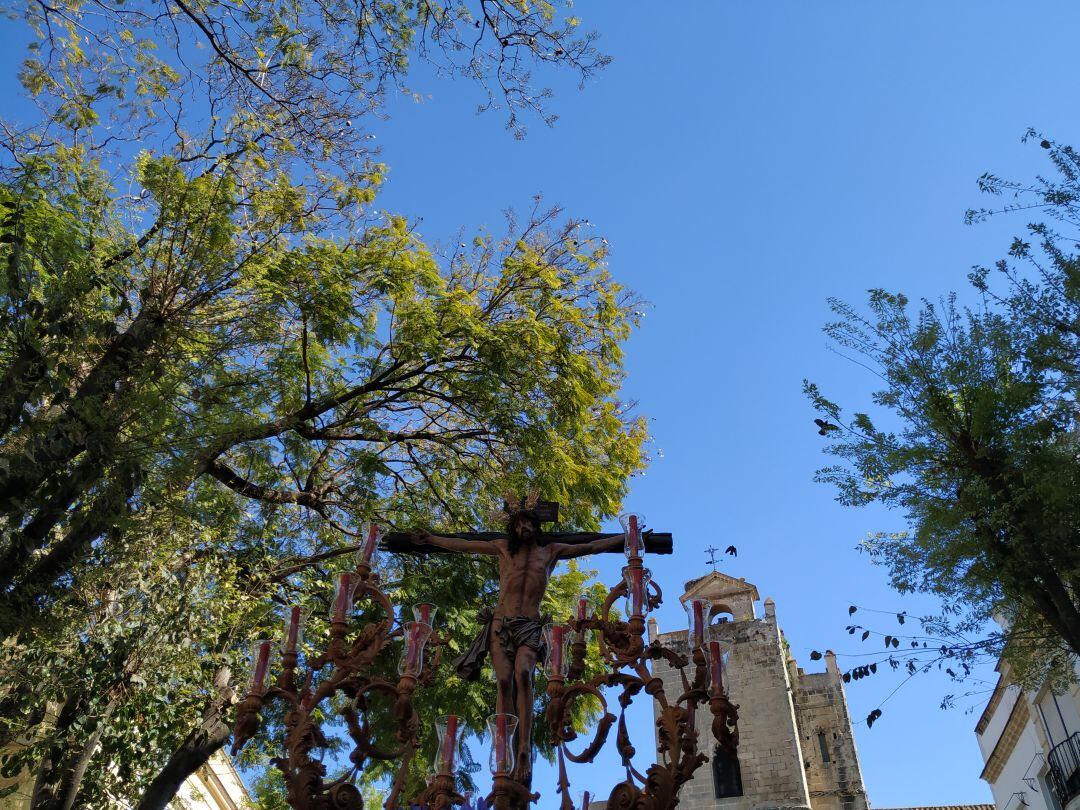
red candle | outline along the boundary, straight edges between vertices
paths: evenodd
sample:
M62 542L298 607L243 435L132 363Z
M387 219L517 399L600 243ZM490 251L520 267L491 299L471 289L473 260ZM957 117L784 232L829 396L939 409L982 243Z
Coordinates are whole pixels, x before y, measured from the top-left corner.
M418 621L430 625L431 623L431 619L432 605L428 603L424 603L417 605L417 610L415 614Z
M271 641L259 641L257 645L251 685L251 692L256 693L262 693L265 689L265 681L268 669L271 647Z
M500 770L506 769L507 729L507 716L503 714L496 715L496 729L495 742L497 763Z
M295 653L299 638L301 614L301 608L298 606L292 606L289 613L289 618L285 643L285 653Z
M709 644L712 683L715 688L723 689L723 665L720 645L718 641L711 641Z
M449 715L445 718L446 722L446 729L443 744L442 758L443 760L442 766L444 772L452 772L454 769L454 759L456 747L456 741L458 726L458 716L454 715Z
M640 540L639 528L637 515L631 514L629 517L629 535L630 555L633 559L639 556Z
M413 622L409 624L408 630L406 670L411 674L415 671L419 655L420 645L420 627L418 623Z
M371 522L368 526L366 538L362 553L363 554L362 561L370 565L377 547L377 543L381 532L379 525Z
M578 599L577 614L577 619L580 621L584 621L587 616L588 603L586 597L582 597Z
M582 805L580 810L589 810L590 803L591 797L589 791L584 791L582 795Z
M550 658L549 675L553 677L562 677L563 671L564 636L565 628L561 626L556 626L551 628L551 649L549 652Z
M332 618L334 622L344 622L351 606L351 601L353 592L352 583L352 575L348 572L343 572L338 575L337 586L333 611Z
M644 569L638 568L627 568L627 575L629 579L630 599L630 611L632 615L640 616L643 615L645 584L645 574Z
M693 600L692 606L693 614L693 626L695 646L701 646L704 642L704 626L703 603L701 600Z

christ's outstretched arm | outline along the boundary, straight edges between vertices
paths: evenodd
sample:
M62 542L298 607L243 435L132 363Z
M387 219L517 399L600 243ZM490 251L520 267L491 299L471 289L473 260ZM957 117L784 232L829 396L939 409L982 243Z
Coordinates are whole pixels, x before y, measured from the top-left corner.
M412 538L417 545L426 545L454 552L490 555L498 555L498 549L494 542L489 540L468 540L460 538L436 535L425 531L413 533Z
M596 553L615 552L622 550L625 541L624 536L621 532L620 534L603 537L593 540L576 543L553 543L552 545L555 556L559 559L567 559L585 556Z

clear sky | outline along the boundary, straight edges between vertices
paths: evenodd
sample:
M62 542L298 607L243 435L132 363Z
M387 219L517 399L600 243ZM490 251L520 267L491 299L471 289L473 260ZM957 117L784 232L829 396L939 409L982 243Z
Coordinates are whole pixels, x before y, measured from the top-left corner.
M749 579L777 602L779 620L801 665L816 671L810 649L866 652L845 630L848 603L918 612L927 605L898 598L854 546L868 531L904 529L901 516L839 507L828 488L810 480L824 457L800 383L807 376L847 408L866 408L875 378L829 351L820 327L829 317L826 296L861 302L868 288L882 285L915 298L965 290L969 267L1002 256L1021 220L967 228L961 221L965 208L985 203L974 183L983 171L1024 179L1047 169L1041 149L1018 141L1029 125L1063 142L1077 141L1075 30L1080 29L1080 6L1062 2L756 2L579 2L576 10L616 61L583 91L559 86L550 107L562 117L552 130L535 121L523 142L503 131L498 115L473 115L480 92L465 83L416 82L427 101L397 100L379 136L392 177L381 200L389 209L425 217L420 228L428 240L455 240L458 227L500 226L504 207L526 208L535 192L594 222L612 246L611 270L649 302L647 320L629 344L627 393L653 422L655 462L634 485L628 503L646 514L655 528L674 531L677 553L651 563L669 598L659 614L662 629L685 622L677 601L683 581L708 571L704 547L738 545L739 557L725 559L722 571ZM883 718L869 731L861 721L901 680L883 673L847 687L868 796L877 808L990 801L973 729L985 695L946 712L938 707L943 694L965 690L936 675L914 680L883 705ZM577 771L576 788L614 783L618 769L610 755L596 768ZM635 723L639 750L649 756L651 713L644 702ZM617 577L618 560L597 561L608 583ZM844 668L862 659L840 657Z
M845 631L848 604L918 613L928 605L898 598L854 546L870 531L904 529L900 515L842 509L811 476L824 457L800 383L808 376L845 407L866 408L875 378L829 351L820 327L829 318L826 296L861 302L868 288L882 286L919 298L965 289L969 266L1001 256L1021 221L964 227L964 208L982 203L974 182L983 171L1025 179L1046 168L1041 150L1018 140L1029 125L1060 141L1077 143L1076 46L1080 5L1064 2L934 1L582 2L576 10L616 61L582 91L559 81L550 108L561 116L554 129L533 121L527 139L514 141L497 113L477 116L478 88L418 75L414 85L427 99L393 98L388 122L375 129L392 173L380 203L390 210L424 217L420 229L430 241L456 240L458 228L500 227L503 208L527 208L535 192L594 222L612 246L611 268L618 279L647 299L647 319L628 345L626 393L652 421L654 463L633 485L629 504L675 535L676 555L650 562L668 597L658 616L663 630L682 626L681 583L708 571L704 547L737 545L740 556L724 560L722 571L749 579L774 600L793 652L808 670L810 649L865 652ZM882 719L869 731L861 721L900 681L885 673L847 688L868 795L877 808L989 801L973 729L978 714L937 708L942 696L958 689L942 675L915 679L884 704ZM575 770L575 787L599 789L617 781L618 769L610 752L594 768ZM651 754L651 710L640 700L633 728L644 765ZM596 560L607 583L616 581L619 560ZM9 48L3 64L7 83L18 51ZM8 23L4 39L23 37ZM862 661L841 655L842 668ZM538 788L551 771L539 770Z

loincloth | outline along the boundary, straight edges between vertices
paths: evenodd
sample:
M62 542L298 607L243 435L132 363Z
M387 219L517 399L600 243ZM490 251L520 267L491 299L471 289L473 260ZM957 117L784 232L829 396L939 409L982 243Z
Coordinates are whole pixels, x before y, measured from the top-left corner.
M538 661L543 662L546 658L547 650L543 635L544 621L540 619L518 616L500 617L500 625L496 633L499 645L512 662L519 647L528 647L537 653ZM492 626L495 618L491 610L484 608L478 615L482 625L477 635L466 650L453 663L458 675L467 680L476 680L479 676L485 659L490 652Z

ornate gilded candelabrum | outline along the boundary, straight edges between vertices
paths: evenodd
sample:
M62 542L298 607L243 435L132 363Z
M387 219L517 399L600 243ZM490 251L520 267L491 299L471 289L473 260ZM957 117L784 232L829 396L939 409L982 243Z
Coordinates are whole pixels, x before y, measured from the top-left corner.
M436 607L424 603L413 608L413 621L395 621L393 608L374 569L380 529L368 527L354 570L338 575L326 652L310 661L305 676L297 678L297 649L301 635L299 608L288 608L280 658L281 670L273 686L266 685L275 646L269 641L256 642L250 691L238 708L233 753L257 732L261 710L276 700L286 704L284 755L273 760L284 776L289 806L297 810L364 810L355 778L372 759L400 763L384 802L386 810L418 806L437 810L466 805L457 780L466 728L462 717L449 715L436 719L437 752L426 788L406 802L402 796L405 779L419 745L420 719L412 703L416 689L431 683L439 666L445 638L433 630ZM737 710L724 689L724 644L709 637L709 605L696 600L688 602L688 657L645 637L645 617L663 601L661 591L644 566L643 518L636 513L622 516L625 559L622 579L609 593L600 608L590 615L588 601L581 597L574 618L544 628L548 706L545 715L556 750L560 810L588 810L590 792L572 800L567 763L590 763L604 746L617 720L616 744L626 776L607 793L608 808L626 810L672 810L682 787L708 758L699 749L695 718L699 705L709 705L716 744L733 757L738 744ZM485 804L498 810L524 810L541 796L515 770L519 717L496 712L487 719L492 787ZM325 766L310 754L327 743L312 715L317 705L340 694L348 699L338 704L354 746L343 774L327 782ZM624 713L641 691L657 702L658 758L643 774L633 766L634 751ZM578 738L572 723L574 703L587 695L598 701L602 711L591 740L577 753L568 747ZM397 725L395 747L387 751L375 745L369 715L376 694L388 699ZM374 664L383 650L401 640L397 682L373 674ZM680 674L681 694L669 696L650 666L661 658ZM353 606L360 600L371 600L385 616L352 629ZM585 678L590 635L598 644L601 672ZM619 716L612 714L603 689L618 690ZM625 621L612 617L612 607L624 599Z

